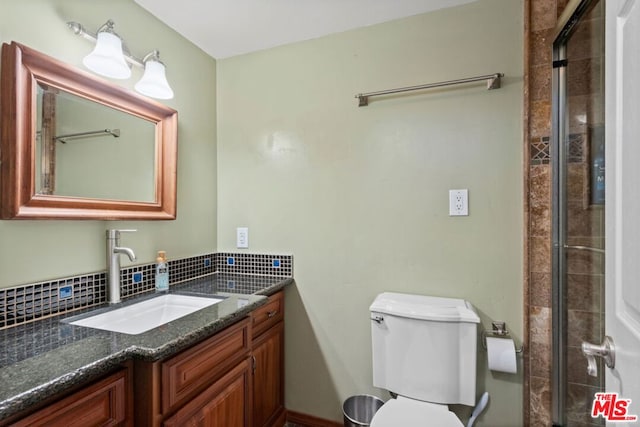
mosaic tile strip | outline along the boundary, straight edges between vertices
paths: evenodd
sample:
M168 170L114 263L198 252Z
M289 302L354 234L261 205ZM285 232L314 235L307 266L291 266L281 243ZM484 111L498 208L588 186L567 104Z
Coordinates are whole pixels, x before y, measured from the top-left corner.
M569 136L567 161L570 163L581 163L585 161L585 134L570 134Z
M169 281L171 285L179 283L215 272L215 253L174 260L169 260ZM122 299L146 293L155 289L155 275L156 263L128 267L121 270L121 295Z
M0 289L0 329L14 325L29 322L44 317L79 309L100 305L106 301L106 272L72 277L7 289Z
M121 296L123 299L145 293L155 288L155 264L144 264L146 265L141 265L124 268L121 269L121 274L120 278L121 282Z
M107 284L106 272L99 272L10 288L0 289L0 330L47 317L104 304L107 300L106 292ZM280 277L292 277L293 269L293 260L291 255L274 255L235 253L211 253L182 259L169 260L169 280L171 286L216 272L246 275ZM126 267L121 269L121 295L123 299L153 291L155 287L155 263Z
M538 137L536 138L532 138L530 142L530 164L548 164L551 158L550 153L550 137Z
M215 267L215 253L169 261L169 280L170 284L176 284L188 280L216 272Z
M530 163L534 165L537 164L549 164L551 159L550 148L550 137L537 137L530 140ZM585 161L585 134L570 134L567 149L567 161L570 163L580 163Z
M235 253L218 253L216 259L217 267L217 271L221 273L228 273L258 275L284 277L293 277L293 259L292 255L283 255Z

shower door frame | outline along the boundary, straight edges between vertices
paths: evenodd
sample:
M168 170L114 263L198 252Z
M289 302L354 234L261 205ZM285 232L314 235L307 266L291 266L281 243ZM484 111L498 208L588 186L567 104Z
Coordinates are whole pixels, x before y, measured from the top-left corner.
M552 193L552 420L553 426L565 426L565 400L567 389L567 362L565 349L567 340L566 265L565 246L567 222L567 207L565 193L567 161L564 146L568 136L568 112L566 74L567 56L567 43L573 34L577 24L593 4L602 0L571 0L558 20L554 37L552 57L552 118L551 125Z

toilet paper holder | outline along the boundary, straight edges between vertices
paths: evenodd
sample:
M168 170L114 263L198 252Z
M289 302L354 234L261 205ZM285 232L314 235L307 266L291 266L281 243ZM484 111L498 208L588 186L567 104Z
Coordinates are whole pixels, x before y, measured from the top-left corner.
M500 321L492 321L492 330L482 330L482 345L485 350L487 349L486 341L486 337L490 336L502 338L511 338L510 334L506 327L506 322ZM523 353L524 347L522 344L519 349L515 349L516 353Z

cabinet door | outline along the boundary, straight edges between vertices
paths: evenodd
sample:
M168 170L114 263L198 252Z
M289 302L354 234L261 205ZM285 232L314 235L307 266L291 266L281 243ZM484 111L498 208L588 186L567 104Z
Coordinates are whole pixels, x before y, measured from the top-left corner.
M249 320L245 319L217 333L212 337L168 360L162 363L162 382L163 386L162 399L163 415L182 404L192 399L203 389L232 368L241 360L246 359L249 354L249 339L248 332Z
M280 322L261 335L258 339L254 340L253 351L253 426L258 427L269 426L284 413L284 323Z
M249 386L249 378L250 368L248 360L244 360L229 372L184 406L178 412L163 423L163 427L244 427L248 425L248 406L247 401Z

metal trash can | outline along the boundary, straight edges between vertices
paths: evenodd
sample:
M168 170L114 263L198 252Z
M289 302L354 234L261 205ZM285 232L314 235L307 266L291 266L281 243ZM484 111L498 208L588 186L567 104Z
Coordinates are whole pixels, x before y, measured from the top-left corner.
M369 395L356 395L350 397L343 402L343 411L344 427L352 427L369 426L373 417L378 410L385 402L377 397Z

